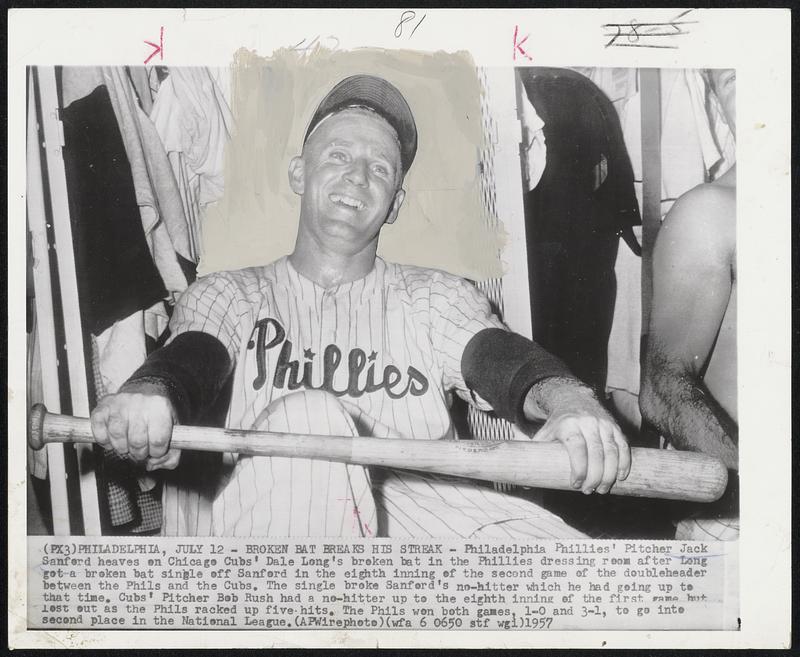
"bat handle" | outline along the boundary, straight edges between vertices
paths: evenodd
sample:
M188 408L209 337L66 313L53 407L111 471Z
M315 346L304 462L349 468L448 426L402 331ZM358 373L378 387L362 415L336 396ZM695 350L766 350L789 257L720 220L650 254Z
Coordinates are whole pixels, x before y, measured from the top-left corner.
M36 403L31 409L28 421L28 445L34 450L40 450L50 443L64 443L69 442L76 443L91 444L95 442L89 419L73 417L49 413L44 405Z
M37 451L42 449L45 445L44 434L44 423L47 412L46 407L40 403L36 403L31 409L28 420L28 444L32 449Z

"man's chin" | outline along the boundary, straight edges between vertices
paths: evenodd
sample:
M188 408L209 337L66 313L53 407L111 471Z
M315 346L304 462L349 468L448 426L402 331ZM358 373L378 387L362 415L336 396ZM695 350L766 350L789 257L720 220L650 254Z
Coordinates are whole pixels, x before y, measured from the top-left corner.
M332 219L327 222L322 231L325 238L329 240L342 241L342 242L351 243L355 242L360 235L359 231L351 224L344 220L338 220Z
M321 235L326 244L332 247L335 245L340 247L341 252L351 252L358 251L357 245L366 243L370 241L368 237L364 234L363 226L355 226L350 222L343 220L329 220L322 226Z

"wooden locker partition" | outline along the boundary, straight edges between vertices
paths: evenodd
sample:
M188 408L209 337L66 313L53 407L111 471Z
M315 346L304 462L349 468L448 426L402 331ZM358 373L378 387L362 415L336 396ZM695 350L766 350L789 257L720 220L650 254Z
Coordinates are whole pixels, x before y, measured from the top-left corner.
M88 417L90 409L83 332L81 322L68 196L62 149L64 145L55 69L51 67L37 67L31 70L32 85L38 92L29 104L28 183L28 211L34 251L34 281L43 374L44 402L53 411L60 411L55 321L63 320L72 415ZM74 445L66 449L76 449L84 534L101 535L101 527L95 461L92 445ZM58 536L70 533L63 451L58 454L59 445L47 452L53 509L54 531ZM54 313L52 278L49 263L49 248L56 250L58 285L63 318L55 318ZM44 162L39 155L38 130L34 129L35 143L31 138L31 122L37 120L37 110L43 138ZM49 206L54 240L52 247L48 243L46 206ZM37 165L41 174L37 183L35 172Z
M642 168L643 190L642 217L642 331L645 343L649 325L649 314L652 295L652 252L661 221L661 106L660 71L656 69L640 69L641 124L642 144Z

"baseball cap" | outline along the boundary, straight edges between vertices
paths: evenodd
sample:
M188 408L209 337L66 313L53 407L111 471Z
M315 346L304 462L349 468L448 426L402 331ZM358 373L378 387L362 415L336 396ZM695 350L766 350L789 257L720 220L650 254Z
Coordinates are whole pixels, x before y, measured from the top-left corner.
M401 163L404 174L408 171L414 159L417 148L417 132L415 122L409 105L399 90L387 81L379 77L361 74L346 78L335 85L319 104L309 124L303 142L305 144L310 135L322 120L335 113L351 107L365 107L374 111L387 121L396 131L400 142Z

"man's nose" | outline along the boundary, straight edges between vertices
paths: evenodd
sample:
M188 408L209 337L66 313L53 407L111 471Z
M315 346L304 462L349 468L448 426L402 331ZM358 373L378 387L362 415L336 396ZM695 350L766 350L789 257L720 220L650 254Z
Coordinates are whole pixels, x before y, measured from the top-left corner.
M365 186L368 181L368 171L367 162L360 158L355 158L351 163L345 174L346 179L353 184L359 186Z

